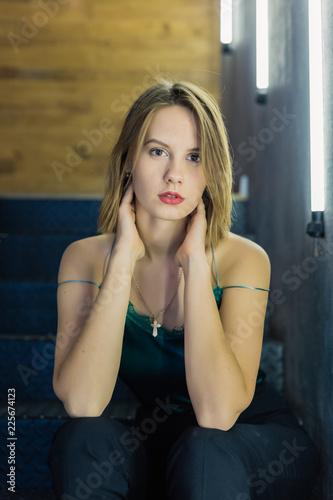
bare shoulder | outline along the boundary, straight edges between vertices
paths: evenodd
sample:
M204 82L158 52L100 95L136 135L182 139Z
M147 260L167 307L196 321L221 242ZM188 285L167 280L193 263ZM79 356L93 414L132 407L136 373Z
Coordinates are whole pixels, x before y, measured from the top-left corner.
M215 253L217 268L221 286L249 286L263 288L269 288L270 276L270 260L265 250L258 244L246 238L237 235L233 233L229 233L229 237L221 241L217 247Z
M58 282L77 279L88 280L100 283L103 278L114 238L114 234L103 234L96 236L90 237L75 241L67 247L63 254L60 265Z

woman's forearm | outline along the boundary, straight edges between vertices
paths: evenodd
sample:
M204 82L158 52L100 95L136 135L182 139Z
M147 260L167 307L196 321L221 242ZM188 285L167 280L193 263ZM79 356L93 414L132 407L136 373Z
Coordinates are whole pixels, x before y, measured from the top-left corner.
M72 416L96 416L102 412L111 398L119 370L126 314L130 295L131 279L135 261L127 250L115 247L110 260L107 272L100 290L78 337L59 369L58 374L54 381L55 392L63 402L68 413Z
M248 396L242 371L225 335L211 285L210 272L205 256L200 255L191 259L190 257L184 267L185 283L185 362L187 385L195 413L199 424L204 427L214 427L226 430L232 426L241 411L247 406Z

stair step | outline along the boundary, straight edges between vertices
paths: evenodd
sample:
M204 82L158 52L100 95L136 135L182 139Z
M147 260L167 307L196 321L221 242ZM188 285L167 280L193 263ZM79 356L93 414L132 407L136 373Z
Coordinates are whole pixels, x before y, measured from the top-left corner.
M27 337L21 336L15 340L5 340L0 335L0 364L1 368L0 389L0 395L7 394L8 388L15 388L17 402L29 399L35 400L56 398L52 386L53 369L54 365L55 334L49 334L49 338L44 336L44 340L37 340L35 335L32 340Z
M100 200L96 199L56 199L0 198L0 221L1 233L42 234L91 234L96 233L98 216L100 205Z
M51 479L46 460L51 441L54 434L61 424L65 423L65 420L54 420L16 419L15 434L15 471L16 489L31 489L35 488L47 490L51 488ZM9 472L8 458L9 454L9 448L5 446L0 446L0 474L4 479ZM0 435L2 443L8 443L8 424L6 419L0 419Z
M8 281L6 282L0 282L0 301L3 313L0 316L0 334L45 334L45 332L55 332L57 325L57 310L56 297L57 283L27 282Z
M68 245L77 240L86 237L86 235L31 235L9 234L0 246L0 260L5 263L0 272L0 279L12 281L51 281L56 282L61 258L64 251Z

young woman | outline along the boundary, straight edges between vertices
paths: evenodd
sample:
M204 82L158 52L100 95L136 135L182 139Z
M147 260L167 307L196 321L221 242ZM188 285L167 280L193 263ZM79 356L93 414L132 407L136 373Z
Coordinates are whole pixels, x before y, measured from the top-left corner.
M54 389L71 418L55 435L49 458L57 498L210 500L289 499L306 499L311 490L317 470L317 454L309 438L280 398L266 383L259 367L270 276L270 264L266 253L256 244L229 232L232 178L227 136L218 106L208 93L194 84L162 81L146 91L132 106L111 156L106 194L100 212L101 235L75 242L64 252L59 273L58 304L59 318L54 373ZM102 415L112 396L118 376L127 383L142 404L136 422L129 425Z

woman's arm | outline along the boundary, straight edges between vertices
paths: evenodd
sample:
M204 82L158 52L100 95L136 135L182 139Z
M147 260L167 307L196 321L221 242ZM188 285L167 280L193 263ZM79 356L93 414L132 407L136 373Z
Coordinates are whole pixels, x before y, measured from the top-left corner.
M226 430L231 428L242 411L249 405L253 398L260 359L264 320L267 301L267 292L255 290L237 288L225 290L220 312L218 311L211 284L211 271L204 252L203 240L194 236L195 228L200 235L200 219L203 215L200 207L192 226L193 232L193 244L185 244L180 253L185 279L185 363L187 384L190 396L199 425ZM255 244L239 242L228 275L229 285L243 285L267 288L269 284L270 268L268 257L262 249Z
M69 415L73 417L88 416L97 416L101 414L111 399L119 369L126 313L129 299L132 274L136 260L143 256L144 248L135 228L134 217L130 203L133 193L131 189L124 197L119 213L117 238L100 291L97 286L86 283L65 283L58 287L58 327L53 384L55 392L62 401ZM59 282L71 279L85 279L93 281L92 260L87 249L87 243L83 240L70 246L65 252L60 267Z

